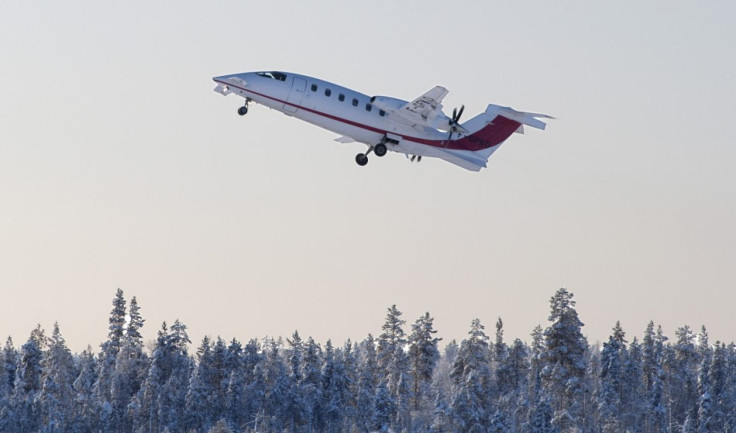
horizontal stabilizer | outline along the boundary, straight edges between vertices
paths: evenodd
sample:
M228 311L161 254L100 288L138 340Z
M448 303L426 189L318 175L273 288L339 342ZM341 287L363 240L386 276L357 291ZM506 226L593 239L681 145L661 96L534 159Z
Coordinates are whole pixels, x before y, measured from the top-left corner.
M509 119L531 127L544 130L547 124L536 118L542 118L553 119L555 118L545 114L521 112L513 109L509 107L505 107L492 104L489 104L486 110L486 114L494 116L499 115ZM523 129L521 131L523 134Z

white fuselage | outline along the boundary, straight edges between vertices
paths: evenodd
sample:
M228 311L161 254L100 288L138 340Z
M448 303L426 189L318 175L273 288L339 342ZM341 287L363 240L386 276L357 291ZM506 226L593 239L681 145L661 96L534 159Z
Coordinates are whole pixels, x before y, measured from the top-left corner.
M370 147L366 153L356 155L356 162L360 165L367 164L367 155L372 152L382 157L388 150L416 156L420 160L422 156L436 157L475 172L486 166L489 157L513 132L523 132L522 124L543 130L546 124L538 119L547 115L520 112L507 107L489 104L485 111L460 125L459 120L463 110L453 111L452 119L442 112L441 101L448 92L444 87L437 86L410 102L386 96L370 96L320 79L298 74L272 71L241 73L212 78L217 84L215 91L224 95L234 93L246 99L245 105L238 110L241 115L247 113L248 104L252 101L342 135L336 140L343 143L360 142Z
M448 139L448 133L427 127L405 124L393 119L371 103L371 97L360 92L319 79L298 74L288 73L283 81L252 72L213 78L218 83L226 88L229 93L234 93L258 103L339 134L345 138L342 142L356 141L371 146L378 144L386 134L399 137L398 143L393 143L388 146L388 150L414 155L435 156L430 142L436 146ZM408 102L394 98L396 108Z

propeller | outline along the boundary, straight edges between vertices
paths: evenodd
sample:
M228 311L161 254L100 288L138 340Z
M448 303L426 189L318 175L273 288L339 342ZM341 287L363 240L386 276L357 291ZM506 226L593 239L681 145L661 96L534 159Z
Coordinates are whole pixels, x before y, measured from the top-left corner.
M452 118L449 120L450 130L448 138L448 141L452 141L451 140L453 133L460 131L465 131L465 129L459 124L459 120L464 110L464 105L462 105L459 110L455 107L453 110Z

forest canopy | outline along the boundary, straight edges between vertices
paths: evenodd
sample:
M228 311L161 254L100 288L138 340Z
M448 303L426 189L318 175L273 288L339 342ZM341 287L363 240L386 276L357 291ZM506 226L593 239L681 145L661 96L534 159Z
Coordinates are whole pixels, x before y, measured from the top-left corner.
M709 341L705 326L697 334L687 325L680 327L671 340L651 321L640 338L628 338L618 322L603 345L590 345L584 337L573 294L563 287L551 297L547 327L536 326L529 342L503 340L503 320L499 318L490 337L480 320L473 319L465 340L447 342L441 352L430 313L425 313L408 326L396 304L388 308L381 334L335 346L331 341L321 344L296 332L288 338L252 339L245 341L204 338L192 354L186 325L178 321L162 324L152 350L146 352L140 331L144 324L135 296L128 302L119 288L113 299L107 340L95 352L90 348L76 355L70 352L57 323L49 336L39 324L18 349L10 337L0 352L0 432L38 431L59 432L256 432L275 433L402 432L410 433L559 432L736 432L736 345Z

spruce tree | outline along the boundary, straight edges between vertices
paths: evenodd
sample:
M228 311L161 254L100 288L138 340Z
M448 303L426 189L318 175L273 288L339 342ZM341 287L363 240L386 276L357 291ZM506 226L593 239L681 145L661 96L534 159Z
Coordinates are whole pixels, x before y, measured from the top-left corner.
M427 312L418 319L412 326L412 332L408 339L409 347L410 371L412 383L412 391L413 399L412 406L414 411L420 410L420 401L427 401L430 386L434 370L440 356L437 348L440 338L435 338L434 335L437 331L433 329L433 319Z
M118 288L112 302L113 308L110 313L108 339L101 346L98 365L97 380L95 387L95 399L100 407L100 415L102 426L105 430L112 431L119 429L123 414L114 408L112 401L112 384L117 356L122 346L125 329L126 315L126 303L122 289Z
M87 432L99 430L97 422L97 404L94 398L94 386L96 382L97 362L91 347L88 346L86 350L82 352L77 361L77 369L79 372L73 383L74 398L73 401L74 408L71 432Z
M12 420L15 416L11 403L14 391L14 384L18 360L18 353L13 344L12 338L8 337L5 345L2 351L0 351L0 432L5 431L10 431L13 426Z
M55 323L52 334L48 341L48 348L43 356L42 365L41 389L38 398L43 429L50 432L64 432L70 430L73 416L73 391L74 369L72 356L59 329L58 323Z
M477 427L484 431L488 429L491 412L491 397L489 391L492 384L492 374L489 359L489 340L479 319L473 319L468 338L462 341L450 375L454 384L453 397L451 403L454 424L462 433L473 433Z
M14 392L11 401L12 410L15 416L10 421L11 425L9 431L37 431L41 426L41 414L37 400L41 387L42 366L43 352L47 341L44 331L39 324L32 332L27 342L21 347L14 385Z
M373 430L375 418L375 404L378 380L378 371L376 353L376 344L371 334L360 344L361 349L360 353L356 402L356 426L359 431L365 433Z
M545 391L549 396L555 413L554 419L561 431L565 432L576 427L581 417L583 390L583 380L586 372L585 355L587 348L587 342L581 331L583 324L578 317L572 293L561 287L550 300L551 313L548 319L552 324L544 331L545 347L541 357L543 366L541 373L542 384Z

